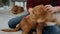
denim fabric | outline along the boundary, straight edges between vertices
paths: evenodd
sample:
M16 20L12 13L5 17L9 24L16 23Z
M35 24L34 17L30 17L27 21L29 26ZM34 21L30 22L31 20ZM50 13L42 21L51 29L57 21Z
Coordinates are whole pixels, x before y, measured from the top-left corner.
M60 30L58 26L56 25L52 26L48 26L43 29L43 34L60 34Z
M28 13L23 15L10 19L8 22L8 26L11 28L15 28L18 23L22 20L22 18L28 15Z

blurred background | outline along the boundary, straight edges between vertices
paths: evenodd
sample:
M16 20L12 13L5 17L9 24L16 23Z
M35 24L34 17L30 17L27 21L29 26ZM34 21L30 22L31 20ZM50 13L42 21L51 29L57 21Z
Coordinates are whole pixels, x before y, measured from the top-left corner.
M8 28L9 28L8 25L8 21L11 19L16 17L27 13L26 8L26 0L0 0L0 34L21 34L21 31L16 32L12 32L10 33L1 31L1 29ZM12 14L11 10L14 5L22 6L24 8L24 12L21 13L17 15Z
M0 0L0 9L4 10L2 9L6 8L4 9L10 9L14 6L12 5L16 5L24 7L26 10L26 0Z

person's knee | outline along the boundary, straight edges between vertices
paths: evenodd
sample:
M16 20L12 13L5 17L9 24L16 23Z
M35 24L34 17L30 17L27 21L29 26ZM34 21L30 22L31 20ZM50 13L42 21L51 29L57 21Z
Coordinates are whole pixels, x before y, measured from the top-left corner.
M19 25L19 23L22 19L23 17L27 15L26 13L25 15L23 15L13 18L8 21L8 26L11 28L15 28L18 23Z
M15 28L18 23L19 25L19 23L22 19L22 17L15 17L17 18L13 18L8 21L8 26L11 28Z
M14 28L12 29L16 28L16 25L14 25L8 24L9 28Z
M15 28L18 23L16 20L12 19L8 21L8 26L11 28Z

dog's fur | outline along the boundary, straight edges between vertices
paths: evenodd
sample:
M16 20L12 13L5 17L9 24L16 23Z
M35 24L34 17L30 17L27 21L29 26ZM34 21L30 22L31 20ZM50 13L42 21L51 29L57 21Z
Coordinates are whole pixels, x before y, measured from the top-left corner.
M24 8L20 6L15 5L14 7L13 5L12 12L14 14L18 14L23 12L24 10Z
M18 27L14 28L16 29L11 30L7 29L3 29L2 31L10 32L14 32L19 30L21 28L23 32L21 33L24 34L28 34L29 31L35 27L36 27L37 34L42 34L42 30L46 24L46 22L54 22L58 24L59 25L60 25L55 16L56 15L54 15L50 13L48 13L50 12L46 9L47 8L42 5L37 5L39 6L34 7L32 13L34 13L27 16L29 17L24 17L20 23L19 23ZM36 24L37 24L37 25L36 26Z
M18 6L16 5L15 4L11 10L14 11L14 12L18 10Z
M47 8L43 6L39 7L41 6L36 6L35 8L34 6L33 12L37 17L39 14L39 19L36 21L40 24L37 25L37 34L42 34L42 29L46 26L44 25L48 25L45 23L50 23L51 22L56 23L60 28L60 23L57 19L55 15L55 14L50 13L48 9L45 9ZM40 10L40 14L39 12Z

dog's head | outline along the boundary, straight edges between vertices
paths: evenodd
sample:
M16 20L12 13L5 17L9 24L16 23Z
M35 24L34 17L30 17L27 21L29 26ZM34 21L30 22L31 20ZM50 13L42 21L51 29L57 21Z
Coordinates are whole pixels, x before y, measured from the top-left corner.
M13 5L12 11L13 13L17 11L18 10L18 6L16 4L14 7Z
M37 17L38 21L42 21L41 22L45 21L46 18L48 14L48 11L44 5L39 5L34 7L32 13L33 11L33 14Z
M14 12L17 14L22 13L24 10L24 8L20 6L18 6L18 8L17 12Z
M14 14L18 14L24 11L24 8L20 6L15 5L14 7L13 5L12 12Z

